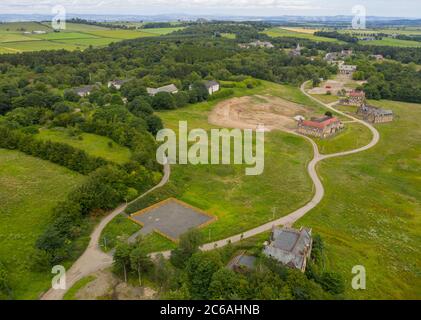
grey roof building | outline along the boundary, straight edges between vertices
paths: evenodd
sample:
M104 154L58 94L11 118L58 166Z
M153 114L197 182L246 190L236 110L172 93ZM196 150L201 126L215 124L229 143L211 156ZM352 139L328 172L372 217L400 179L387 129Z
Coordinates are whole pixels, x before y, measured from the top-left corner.
M358 109L357 114L363 117L365 121L371 122L374 123L379 123L392 122L394 119L394 112L391 110L387 110L366 104L364 104Z
M178 88L173 84L171 84L169 85L157 88L147 88L147 91L149 95L154 96L159 93L161 92L165 92L173 94L178 92Z
M272 234L270 243L264 247L263 254L274 259L288 267L300 270L304 273L307 263L307 259L311 256L312 242L312 230L305 228L298 230L290 228L273 228Z
M94 89L98 88L98 85L87 85L87 86L76 88L73 89L73 91L81 97L84 97L90 95L90 94Z

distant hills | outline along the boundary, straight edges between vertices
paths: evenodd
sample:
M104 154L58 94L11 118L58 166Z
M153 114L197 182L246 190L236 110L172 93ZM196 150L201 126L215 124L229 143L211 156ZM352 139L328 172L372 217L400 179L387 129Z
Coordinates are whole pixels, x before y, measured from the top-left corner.
M194 21L198 19L233 21L261 21L277 23L300 24L308 23L315 24L319 23L326 25L338 25L349 24L354 17L341 15L335 16L292 16L288 15L280 16L227 16L205 15L173 14L151 15L103 15L81 14L67 14L67 19L76 18L80 18L88 20L113 22L114 21L121 21L134 22L143 21L148 22L152 21L159 22L175 21L179 20L184 21ZM367 23L373 25L421 25L421 19L418 18L393 17L367 16ZM54 15L30 14L0 14L0 22L28 21L44 21L51 20Z

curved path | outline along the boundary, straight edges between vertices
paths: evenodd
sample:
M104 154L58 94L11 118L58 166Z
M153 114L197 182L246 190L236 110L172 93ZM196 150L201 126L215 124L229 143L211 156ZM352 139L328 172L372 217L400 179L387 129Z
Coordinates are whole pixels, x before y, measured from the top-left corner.
M129 203L121 205L104 218L94 230L91 235L91 239L88 247L83 254L72 266L66 273L66 290L57 290L51 289L44 294L41 298L43 300L61 300L66 292L78 281L85 277L102 269L110 267L113 263L112 255L106 254L100 249L99 245L101 234L105 228L115 217L124 212L127 206L140 199L155 190L165 185L169 180L171 171L169 163L164 166L164 174L162 179L159 184Z
M308 173L314 184L315 188L315 193L310 202L290 214L240 234L221 240L203 245L200 250L207 251L217 248L249 238L270 230L275 226L287 225L291 226L297 221L318 205L324 197L324 188L318 176L316 168L318 163L326 159L345 156L365 151L373 147L379 142L380 138L379 132L370 124L338 110L333 107L336 103L325 104L309 94L305 90L305 86L308 81L301 86L301 90L304 95L336 113L346 117L369 128L373 135L372 141L367 146L352 150L333 154L325 155L320 154L317 144L310 138L291 131L290 133L298 135L306 139L312 144L314 152L314 156L307 168ZM68 289L72 287L76 282L90 274L111 266L113 262L112 256L102 252L98 245L102 231L111 220L126 209L127 205L122 205L101 221L92 234L90 244L85 252L74 264L66 274L66 281ZM49 300L57 300L62 299L67 290L55 290L51 289L40 299ZM164 176L161 182L156 186L141 196L136 200L161 187L168 182L170 175L170 166L167 164L164 168ZM165 258L170 256L170 251L150 254L153 257L161 253Z
M230 243L240 242L243 239L249 238L270 230L275 226L282 226L284 225L291 226L320 203L324 196L324 188L318 176L316 168L318 163L326 159L345 156L365 151L377 145L380 139L380 133L370 124L357 118L338 110L333 107L337 102L326 104L320 101L306 92L305 87L308 81L301 85L301 90L304 95L322 105L328 109L350 119L354 122L359 123L367 127L373 133L373 138L369 144L360 148L348 151L325 155L320 154L317 144L309 137L290 131L290 133L298 135L306 139L312 144L314 151L314 156L308 167L308 173L314 183L315 189L315 193L311 201L304 206L286 216L280 218L240 234L221 240L206 244L201 247L201 250L206 251L212 250L216 248L222 247ZM156 253L152 255L163 254L165 258L170 256L170 251L165 251L167 252Z

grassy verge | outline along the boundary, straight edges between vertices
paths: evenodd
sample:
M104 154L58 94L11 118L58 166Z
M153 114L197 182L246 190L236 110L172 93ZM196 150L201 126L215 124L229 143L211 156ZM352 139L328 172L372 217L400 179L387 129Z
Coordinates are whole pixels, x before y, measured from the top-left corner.
M80 290L90 283L91 282L95 280L97 278L94 276L88 276L84 278L75 283L75 285L70 288L65 295L64 294L63 300L77 300L76 297L76 295L78 292Z

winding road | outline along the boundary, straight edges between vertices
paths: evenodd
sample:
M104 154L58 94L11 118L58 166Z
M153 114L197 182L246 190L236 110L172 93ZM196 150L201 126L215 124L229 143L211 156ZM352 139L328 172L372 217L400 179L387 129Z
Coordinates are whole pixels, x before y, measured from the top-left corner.
M315 193L313 197L307 204L286 216L280 218L240 234L201 246L201 250L207 251L246 239L271 230L275 226L292 225L314 208L322 201L325 192L323 186L317 173L317 164L326 159L345 156L365 151L377 145L380 139L380 134L372 125L352 116L333 108L336 103L326 104L320 101L306 92L305 87L308 81L301 86L302 93L306 96L334 112L350 119L367 127L373 133L373 138L369 144L360 148L348 151L332 154L324 155L320 154L317 144L310 138L291 131L290 133L298 135L306 139L312 144L314 152L314 156L307 168L308 173L314 184L315 188ZM66 274L66 278L67 288L71 288L77 281L93 273L108 267L112 266L112 256L102 252L98 245L102 231L111 220L126 209L127 205L122 205L116 209L101 221L92 234L90 243L84 254L80 257ZM58 300L63 298L66 290L55 290L51 289L40 299L49 300ZM141 196L136 200L161 187L168 182L170 175L170 168L168 164L164 168L164 176L161 182L156 186ZM170 251L150 254L154 256L161 254L165 257L170 257Z
M104 218L94 230L91 235L91 239L88 247L82 255L72 266L66 273L66 290L57 290L50 288L41 298L41 300L61 300L66 292L78 281L91 274L109 267L113 264L113 259L112 255L103 252L99 246L101 234L105 228L115 217L124 212L128 205L146 196L146 195L163 186L169 181L171 170L168 162L164 167L164 174L159 184L146 192L134 200L126 204L121 205Z

